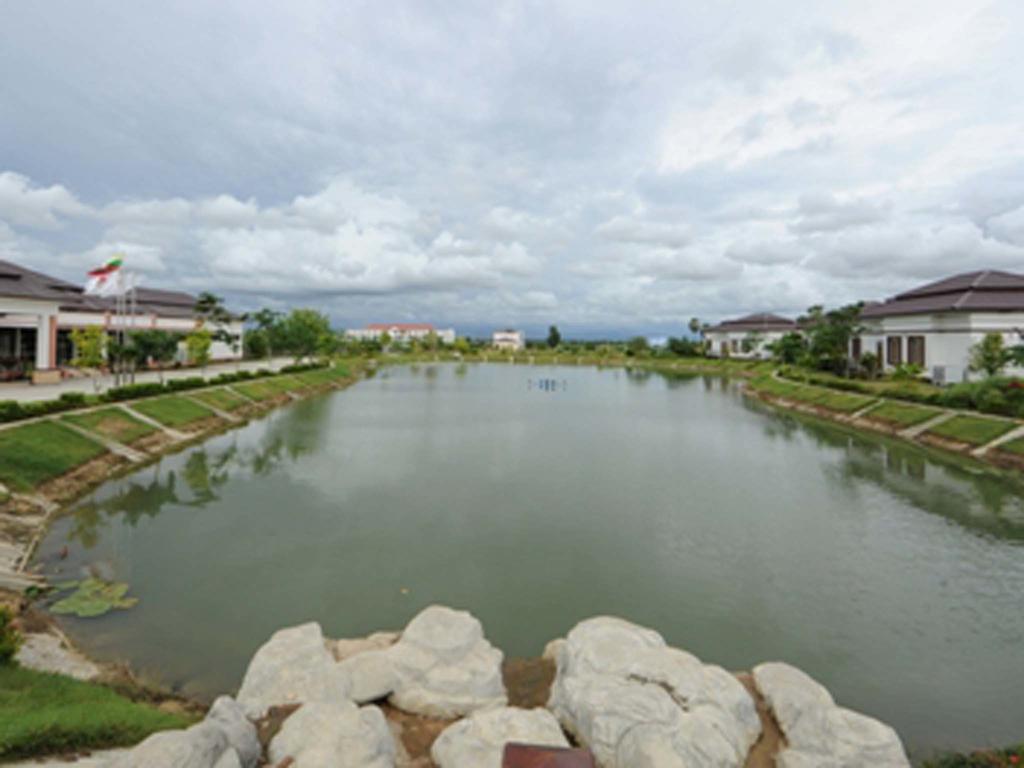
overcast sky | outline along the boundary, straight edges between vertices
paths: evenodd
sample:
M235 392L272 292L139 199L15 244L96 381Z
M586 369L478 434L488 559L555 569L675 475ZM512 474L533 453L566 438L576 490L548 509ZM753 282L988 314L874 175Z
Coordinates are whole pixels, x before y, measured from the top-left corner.
M0 256L74 280L113 252L124 252L147 286L217 291L237 307L316 305L341 325L424 319L474 332L509 324L538 329L552 323L579 334L679 332L693 315L709 321L763 309L794 315L812 304L877 298L950 273L988 267L1024 271L1024 3L948 0L683 2L341 2L325 0L107 1L0 0Z

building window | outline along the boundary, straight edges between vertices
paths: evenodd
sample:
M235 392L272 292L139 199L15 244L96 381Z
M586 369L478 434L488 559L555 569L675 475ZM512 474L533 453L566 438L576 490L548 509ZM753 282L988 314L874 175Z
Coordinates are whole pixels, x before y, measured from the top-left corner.
M908 363L919 366L923 368L925 365L925 336L908 336L907 341L907 353Z
M854 337L852 340L852 348L851 352L853 360L858 361L860 360L862 353L862 341L860 337Z
M897 366L902 364L902 337L898 336L891 336L886 338L887 350L887 364L893 366Z

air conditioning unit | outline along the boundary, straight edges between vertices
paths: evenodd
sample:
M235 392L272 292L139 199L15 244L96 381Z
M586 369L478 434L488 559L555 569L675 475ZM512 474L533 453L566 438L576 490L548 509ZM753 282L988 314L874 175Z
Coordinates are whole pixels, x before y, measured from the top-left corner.
M931 378L933 383L941 386L958 383L962 382L966 380L966 371L963 366L948 365L944 366L933 366Z

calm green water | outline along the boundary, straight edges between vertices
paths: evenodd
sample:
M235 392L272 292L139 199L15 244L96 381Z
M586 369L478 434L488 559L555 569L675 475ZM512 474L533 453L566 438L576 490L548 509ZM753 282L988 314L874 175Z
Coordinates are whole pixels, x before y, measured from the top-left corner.
M999 477L947 464L918 450L775 413L740 397L737 386L724 380L633 375L613 370L487 366L390 369L346 391L303 402L102 487L54 526L39 555L56 579L91 571L130 583L141 604L97 620L65 622L70 632L98 657L123 659L167 684L204 695L235 688L253 651L278 627L316 618L333 637L402 627L416 611L434 601L467 608L481 618L490 639L512 656L533 655L583 617L607 612L656 628L672 643L735 670L774 658L790 661L822 680L842 703L890 721L918 754L932 749L1016 742L1024 738L1024 488ZM542 376L556 381L553 392L537 386Z

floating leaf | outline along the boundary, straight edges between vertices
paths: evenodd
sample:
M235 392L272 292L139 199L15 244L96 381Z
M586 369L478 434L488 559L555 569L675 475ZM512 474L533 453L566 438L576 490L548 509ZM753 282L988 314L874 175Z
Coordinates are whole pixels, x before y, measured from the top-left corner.
M84 618L98 617L116 608L125 609L132 607L138 602L137 598L126 597L129 587L126 583L116 582L109 582L94 578L88 578L78 583L76 592L54 604L50 610L57 614L72 614Z

